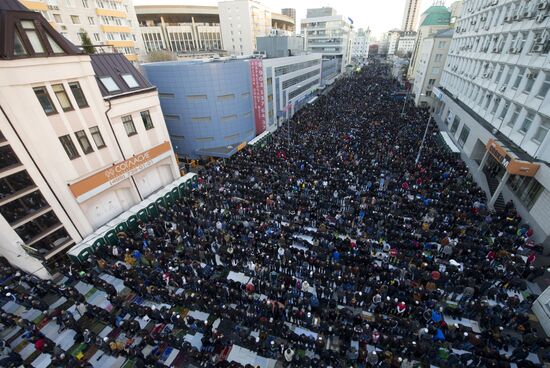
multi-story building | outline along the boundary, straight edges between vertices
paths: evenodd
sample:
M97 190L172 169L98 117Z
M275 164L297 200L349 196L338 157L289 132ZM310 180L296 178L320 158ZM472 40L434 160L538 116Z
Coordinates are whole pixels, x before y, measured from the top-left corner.
M394 29L387 32L387 38L388 46L387 55L392 56L390 55L394 55L397 51L398 46L400 37L401 35L401 31L397 29Z
M353 39L351 22L342 15L336 15L336 11L332 8L326 8L310 9L307 10L307 18L301 20L301 33L305 37L306 45L306 50L313 53L318 53L322 54L324 59L337 59L338 69L341 73L347 65L351 63L351 52Z
M406 0L402 23L401 30L405 32L416 31L418 17L419 11L420 13L421 0Z
M258 37L257 40L257 52L268 58L277 58L291 56L297 56L305 53L305 45L304 38L300 36L276 36Z
M433 6L429 7L426 11L422 13L415 43L414 49L412 53L411 60L407 76L408 80L412 80L416 74L416 70L419 65L419 53L423 40L441 30L445 30L450 28L451 12L445 7L441 1L436 1Z
M83 35L87 34L93 45L105 47L97 48L97 52L122 52L130 61L137 61L143 50L143 45L136 16L133 5L132 0L20 0L27 8L41 13L59 33L76 45L81 45Z
M417 36L416 32L410 32L402 32L399 38L396 55L397 54L399 54L405 56L412 54L416 40L416 36Z
M0 186L2 193L0 204L0 254L17 267L42 277L49 277L42 261L52 259L153 192L176 179L179 173L162 115L156 89L132 65L122 54L104 54L86 55L55 30L41 14L26 9L15 0L0 1L0 26L4 31L0 44Z
M417 67L412 88L413 99L416 105L422 107L433 106L434 101L433 88L439 85L440 78L443 70L453 34L453 29L443 30L425 38L419 48L419 66Z
M182 5L142 5L135 8L146 52L149 53L162 50L172 52L180 55L187 54L194 54L207 51L223 51L223 46L219 21L218 7L214 6Z
M475 178L485 187L490 197L489 206L501 206L505 201L513 200L518 211L525 222L535 229L535 240L548 245L550 232L550 171L548 165L550 161L550 69L550 3L545 0L535 1L501 0L466 0L456 27L441 79L441 87L433 90L437 98L436 117L463 151L463 156L471 168Z
M352 59L360 63L366 61L368 58L370 32L371 30L367 29L360 28L356 33L353 39L352 48Z
M322 65L321 54L309 54L299 56L268 59L262 60L265 91L266 123L266 129L270 131L275 131L281 122L289 118L309 101L321 85L321 69Z
M227 21L225 25L225 39L222 35L222 28L220 24L220 8L216 6L186 5L144 5L136 7L137 18L139 22L146 52L149 53L162 50L177 54L178 58L194 58L217 55L222 56L234 46L240 51L241 43L245 48L243 37L244 33L252 38L252 25L249 21L255 13L237 14L236 8L232 11L235 15L227 16ZM281 30L290 33L294 32L295 22L287 16L271 12L270 26L265 28L267 33L262 35L267 35L273 30ZM251 55L255 48L249 45L247 49ZM223 6L226 10L230 8L230 3ZM231 54L240 54L239 51ZM237 24L237 16L240 20ZM230 42L227 46L224 42Z
M281 14L286 16L290 18L294 21L294 24L296 24L296 19L297 21L296 14L296 9L294 8L284 8L282 9L281 10Z
M185 158L210 157L229 157L240 149L242 145L266 130L272 131L276 130L281 120L292 116L320 86L321 72L321 55L317 54L268 59L234 58L222 58L205 61L186 61L151 63L141 64L147 76L158 87L163 111L173 145L178 155Z

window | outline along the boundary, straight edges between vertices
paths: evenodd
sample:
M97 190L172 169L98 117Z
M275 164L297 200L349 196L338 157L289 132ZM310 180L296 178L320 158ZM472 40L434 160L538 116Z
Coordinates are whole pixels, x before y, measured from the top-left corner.
M88 17L88 21L90 25L95 25L95 18L93 17Z
M94 141L95 144L98 150L99 149L106 147L106 145L103 139L100 131L98 126L95 126L90 128L90 132Z
M456 117L455 115L453 123L450 129L451 134L453 134L454 135L458 129L458 127L460 123L460 119L457 115Z
M42 43L36 30L34 21L21 21L21 25L23 28L32 47L35 53L40 54L45 52L45 50Z
M82 149L85 154L93 153L93 149L84 130L80 130L75 133L77 140L79 143Z
M195 141L199 142L203 142L212 141L214 140L214 137L205 137L201 138L195 138Z
M470 131L469 127L465 124L464 124L460 134L459 137L458 142L460 146L464 146L464 145L468 138Z
M498 108L500 101L500 97L495 97L491 112L494 115L496 112Z
M503 66L505 65L500 65L499 69L498 67L497 75L494 82L499 83L500 80L505 67Z
M436 62L440 62L442 59L442 54L436 54L434 61Z
M545 76L545 78L537 93L537 97L539 97L543 99L545 98L547 94L550 89L550 73L546 73Z
M71 15L71 22L74 24L80 24L80 21L79 16L75 15Z
M532 138L533 141L539 144L541 144L544 140L547 135L547 134L550 129L550 121L546 120L541 122L534 135Z
M528 112L519 130L519 132L524 134L528 131L532 124L534 117L535 116L533 112Z
M507 114L509 107L509 103L506 99L503 108L500 113L499 117L500 119L504 119Z
M82 0L82 6L85 8L89 8L88 0Z
M519 71L514 83L513 87L511 87L515 90L518 88L522 80L525 73L525 68L519 68Z
M429 83L428 84L429 86L433 86L435 83L435 79L429 79Z
M48 34L46 34L47 39L51 47L54 54L63 54L64 52L64 51L54 39Z
M191 120L193 122L200 123L211 122L211 120L212 120L210 116L206 116L208 117L192 117Z
M21 40L19 33L15 29L14 34L14 56L22 56L27 55L27 51L24 46Z
M60 137L59 138L59 139L69 158L70 159L72 160L80 156L70 136L71 135L65 135Z
M131 116L129 115L127 116L123 116L122 119L123 124L126 132L128 136L131 136L137 134L137 132Z
M61 24L63 23L62 18L60 14L53 14L55 22Z
M523 92L529 94L531 91L536 80L539 74L530 72L526 74L527 80L526 85Z
M433 67L432 69L432 73L430 74L435 75L436 75L440 73L440 67Z
M190 100L205 100L207 99L207 95L187 95L187 99Z
M69 85L70 88L76 101L79 108L83 108L88 107L88 106L87 102L80 85L79 82L70 82Z
M100 37L99 33L94 33L93 36L94 36L94 40L98 42L100 42Z
M235 94L228 94L226 95L221 95L217 96L217 99L220 101L224 101L231 100L235 99Z
M48 93L45 87L35 87L34 91L44 111L47 115L54 114L56 113L56 110Z
M441 49L445 47L446 43L446 41L439 41L438 45L438 49L439 48Z
M516 194L520 201L526 208L530 210L534 204L538 199L544 188L534 177L529 177L517 175L511 175L508 184L512 191Z
M51 86L63 110L64 111L68 111L73 110L73 108L68 96L63 85L64 84L56 84Z
M516 105L512 115L510 119L507 123L507 126L512 127L514 126L517 121L518 118L521 111L521 107L517 105Z
M120 89L113 79L112 77L101 77L99 78L104 87L106 88L108 92L112 92L119 91Z
M153 129L154 127L150 114L148 110L141 112L141 117L144 124L145 129L148 130Z
M129 88L135 88L140 86L132 74L122 74L121 76L126 84L127 84Z

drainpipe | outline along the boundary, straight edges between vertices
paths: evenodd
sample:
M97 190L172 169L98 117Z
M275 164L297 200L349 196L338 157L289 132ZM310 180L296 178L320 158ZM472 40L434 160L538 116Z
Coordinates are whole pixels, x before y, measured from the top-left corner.
M112 108L112 104L110 99L107 99L108 105L109 103L109 108L105 111L105 115L108 122L115 141L116 142L120 152L123 159L124 160L126 160L126 158L119 142L116 135L110 119L108 115ZM138 194L140 201L143 201L143 198L135 181L134 177L130 174L130 179L131 179Z

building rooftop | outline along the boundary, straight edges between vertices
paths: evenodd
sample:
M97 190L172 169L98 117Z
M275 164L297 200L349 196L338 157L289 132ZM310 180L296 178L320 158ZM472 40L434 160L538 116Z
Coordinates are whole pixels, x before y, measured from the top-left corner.
M448 25L450 22L451 16L451 12L444 6L432 6L423 13L421 17L422 21L420 26L427 26Z
M28 9L16 0L0 0L0 59L8 60L13 59L75 55L82 54L83 52L58 33L41 14Z
M103 54L95 54L91 55L91 61L101 93L105 97L111 97L118 96L132 92L147 90L151 90L155 88L132 64L123 54L117 53L105 53Z
M452 38L452 37L454 33L454 29L451 28L451 29L440 30L435 33L433 37L436 38Z

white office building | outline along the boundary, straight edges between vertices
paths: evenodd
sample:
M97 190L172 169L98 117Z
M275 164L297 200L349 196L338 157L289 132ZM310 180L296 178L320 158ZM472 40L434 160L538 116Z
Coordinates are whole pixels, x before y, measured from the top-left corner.
M315 96L316 91L320 88L321 82L321 74L322 58L321 54L309 54L305 55L267 59L263 59L263 71L265 92L266 120L266 129L270 131L275 131L281 122L291 117L302 107Z
M419 64L414 77L414 83L412 87L412 92L415 105L424 107L433 106L434 98L432 93L435 86L439 85L440 78L443 70L453 34L453 29L439 31L435 34L424 39L419 49Z
M229 1L222 1L218 3L221 32L224 46L227 52L233 55L251 55L256 49L256 37L265 36L269 35L272 27L272 15L270 10L260 2L255 0L231 0Z
M401 35L401 31L397 29L394 29L387 32L388 47L388 51L387 52L388 56L394 55L397 51L398 46L400 37Z
M352 50L352 60L359 62L363 62L368 58L370 31L369 29L365 30L360 27L356 33L353 39Z
M402 55L412 54L415 45L416 39L416 32L412 31L410 32L402 32L399 39L397 47L397 52L395 53Z
M336 11L332 8L319 8L317 9L308 9L307 14L307 18L301 20L301 30L306 42L306 51L322 54L324 59L336 59L340 72L344 70L345 66L351 63L353 38L351 21L342 15L336 15Z
M441 79L441 87L434 90L437 100L435 112L436 118L458 144L477 181L486 189L491 197L490 206L502 206L507 200L513 200L524 221L535 229L535 240L546 244L548 249L550 230L550 137L548 133L550 129L550 3L546 0L531 1L503 0L468 0L464 2L461 18L458 20Z

